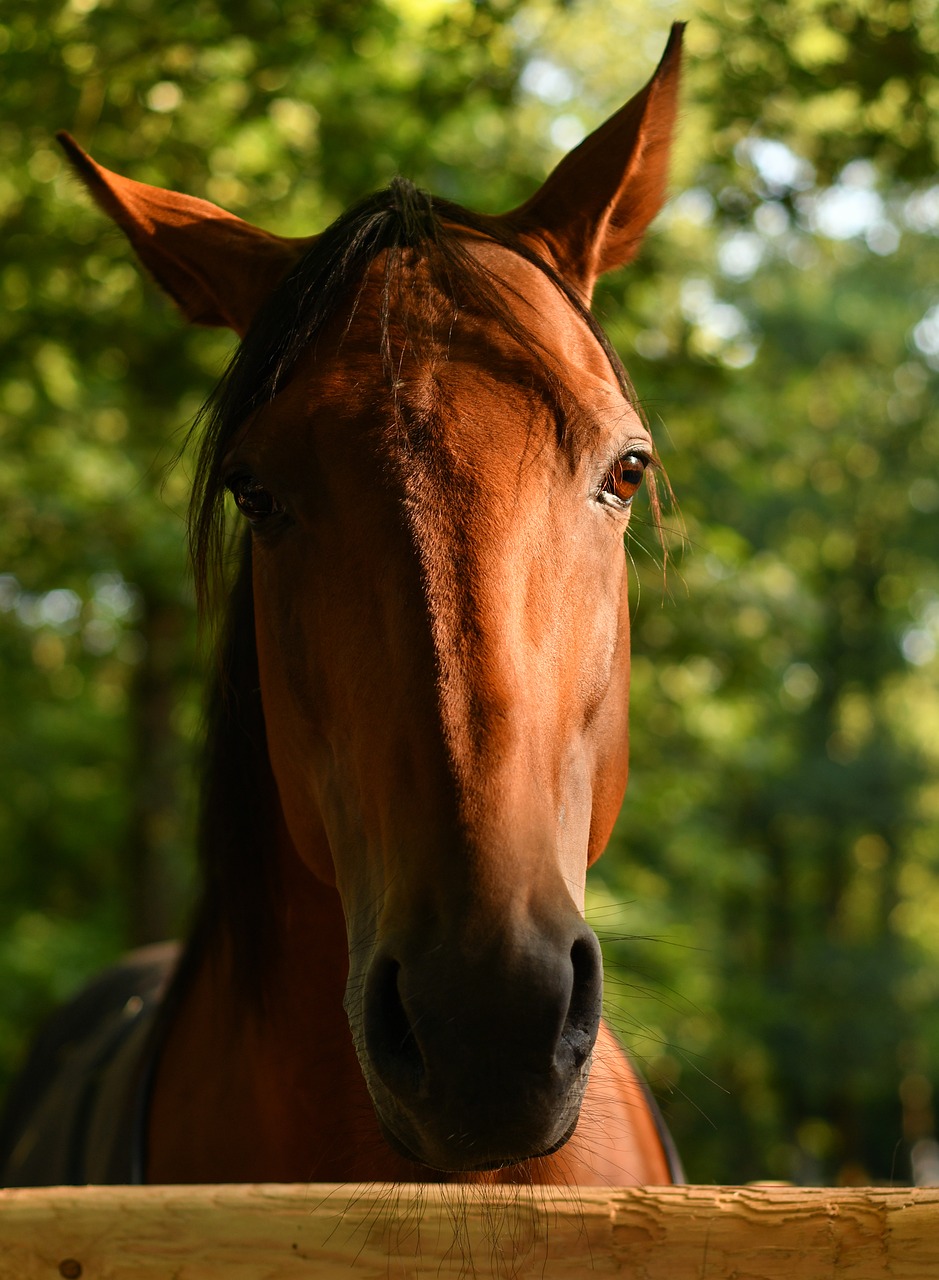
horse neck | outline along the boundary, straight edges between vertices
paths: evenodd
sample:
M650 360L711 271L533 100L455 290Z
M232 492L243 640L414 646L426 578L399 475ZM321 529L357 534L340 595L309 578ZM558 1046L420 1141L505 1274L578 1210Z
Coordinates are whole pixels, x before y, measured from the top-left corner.
M243 970L232 933L220 929L205 936L198 951L191 953L189 979L177 1002L160 1055L150 1114L147 1179L154 1182L331 1181L368 1177L369 1162L359 1156L381 1147L342 1003L347 969L345 928L336 891L316 881L300 862L275 817L268 855L276 864L282 897L273 923L279 930L278 946L267 960L259 989L246 989L240 977Z

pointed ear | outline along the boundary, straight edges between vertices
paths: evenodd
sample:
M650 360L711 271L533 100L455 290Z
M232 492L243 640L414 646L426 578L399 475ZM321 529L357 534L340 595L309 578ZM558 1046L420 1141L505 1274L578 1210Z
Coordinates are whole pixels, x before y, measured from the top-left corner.
M665 52L651 80L639 93L562 160L536 194L523 205L503 216L506 222L552 261L562 276L576 286L589 301L597 276L629 262L638 251L644 232L664 202L670 149L677 108L683 22L672 26Z
M87 155L66 132L57 136L72 166L97 203L122 229L144 265L192 323L230 327L243 337L259 308L315 238L289 239L270 234L230 214L207 201L136 182L106 170Z

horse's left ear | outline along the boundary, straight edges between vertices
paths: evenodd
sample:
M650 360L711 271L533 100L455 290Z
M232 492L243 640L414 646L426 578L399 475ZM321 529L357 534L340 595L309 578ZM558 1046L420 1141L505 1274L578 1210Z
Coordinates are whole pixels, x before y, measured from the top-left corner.
M677 109L683 23L673 24L664 54L651 80L638 94L563 159L534 196L501 219L548 255L560 273L589 299L597 276L629 262L637 252L645 230L664 202L670 149Z
M315 238L289 239L263 231L207 201L124 178L100 166L64 132L58 138L72 166L97 203L125 233L143 264L192 323L230 327L243 337L255 315L292 266Z

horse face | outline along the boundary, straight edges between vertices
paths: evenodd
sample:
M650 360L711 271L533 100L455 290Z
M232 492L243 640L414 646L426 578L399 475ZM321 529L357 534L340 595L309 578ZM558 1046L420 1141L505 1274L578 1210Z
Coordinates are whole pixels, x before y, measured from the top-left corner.
M585 870L604 845L625 787L628 635L623 538L630 493L652 451L646 431L621 392L608 358L571 298L588 300L597 274L629 261L662 200L677 92L680 29L675 30L659 68L645 89L566 158L528 203L490 223L549 266L548 274L479 228L461 244L502 298L501 319L464 305L414 250L390 286L377 256L353 300L333 314L272 398L225 446L217 468L251 522L257 645L268 750L290 839L311 872L340 890L349 938L348 1016L366 1079L387 1137L404 1153L443 1170L478 1169L548 1153L566 1140L576 1122L599 1020L601 984L598 944L582 920ZM80 175L190 319L250 332L259 307L307 245L271 236L205 203L111 175L66 142Z

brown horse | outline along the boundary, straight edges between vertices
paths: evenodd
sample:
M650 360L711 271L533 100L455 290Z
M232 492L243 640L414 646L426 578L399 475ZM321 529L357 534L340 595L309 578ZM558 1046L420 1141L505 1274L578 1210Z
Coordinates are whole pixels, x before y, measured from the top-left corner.
M193 563L204 596L217 576L225 490L248 526L211 705L201 841L206 878L201 912L163 999L153 998L176 957L143 956L116 1002L124 1030L84 1056L98 1072L70 1147L91 1144L81 1163L38 1175L37 1155L52 1124L39 1105L8 1142L9 1180L144 1178L154 1182L428 1180L597 1184L671 1181L677 1169L648 1094L601 1017L601 953L583 914L586 869L604 849L626 788L629 637L624 531L655 450L620 363L587 309L596 277L631 260L664 195L678 84L681 30L676 27L650 84L567 157L526 204L500 217L477 215L397 181L309 240L270 235L205 202L110 174L64 137L75 170L191 322L231 326L244 341L209 409L192 513ZM124 1115L137 1134L136 1173L127 1173ZM120 1075L122 1093L108 1097L100 1081Z

